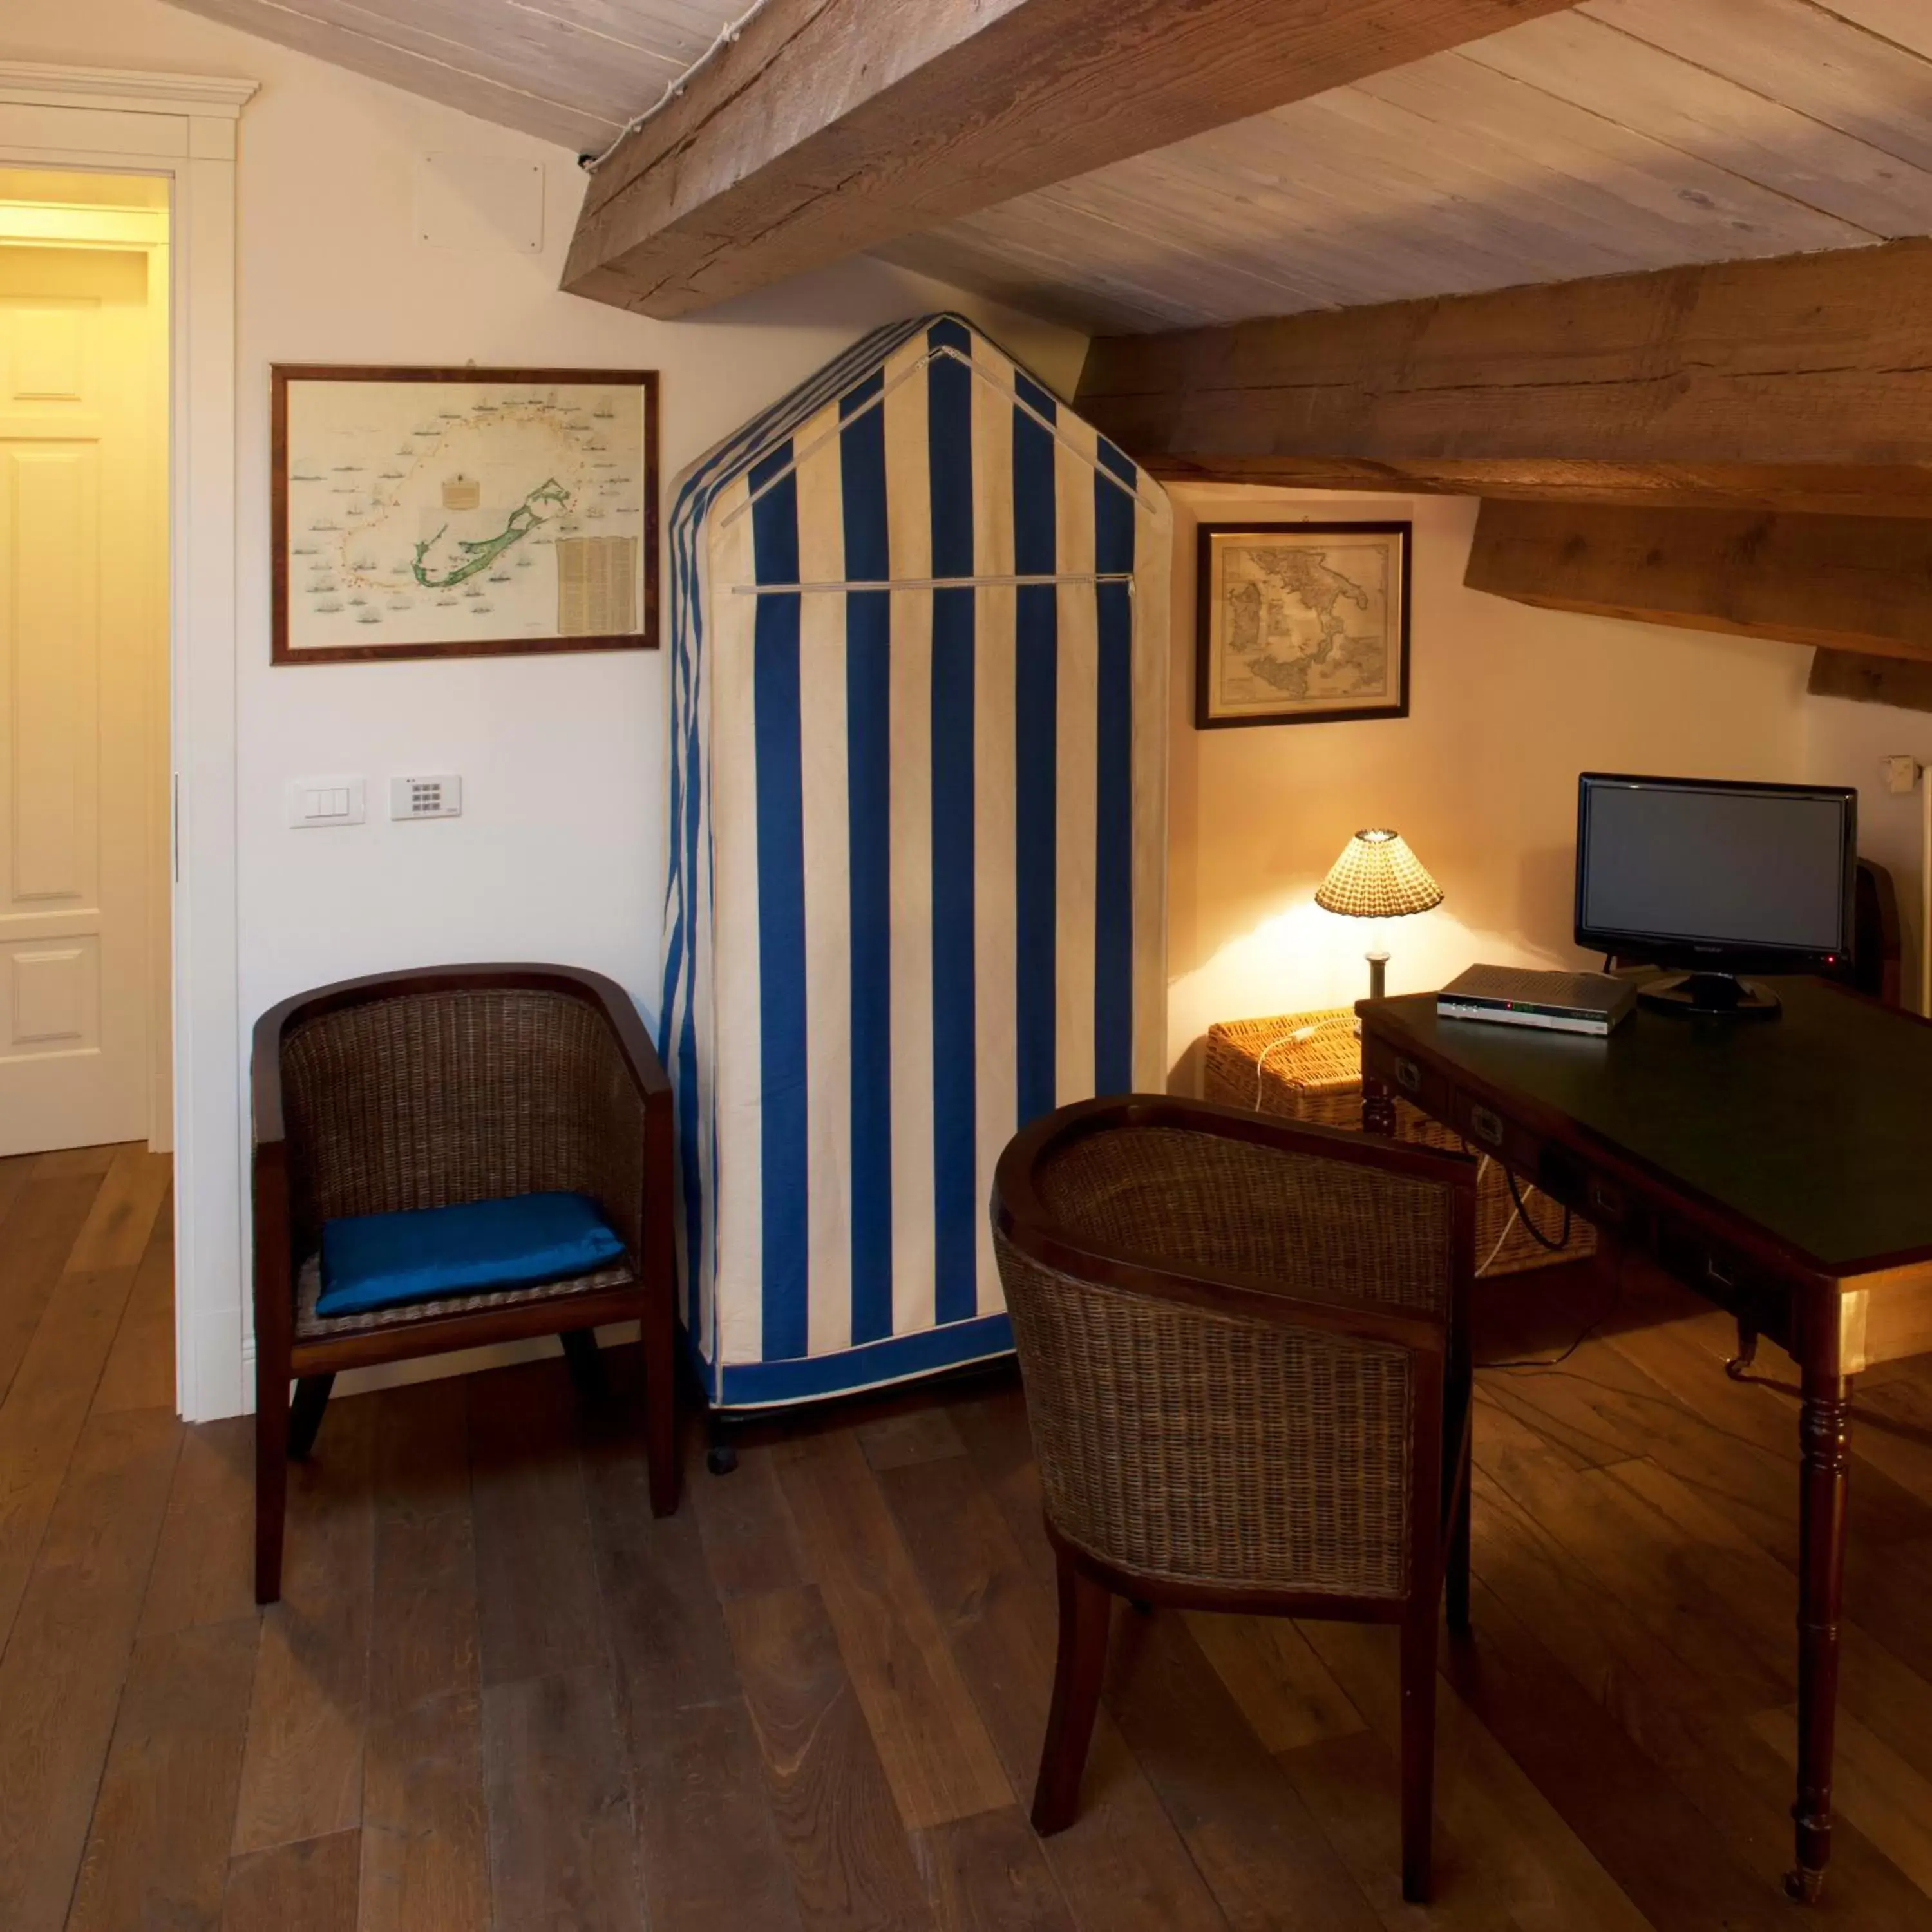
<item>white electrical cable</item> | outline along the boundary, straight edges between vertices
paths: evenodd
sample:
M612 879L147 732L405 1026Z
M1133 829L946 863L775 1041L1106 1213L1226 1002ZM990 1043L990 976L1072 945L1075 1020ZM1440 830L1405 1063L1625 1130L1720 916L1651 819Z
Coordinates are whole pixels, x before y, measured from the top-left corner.
M1484 1278L1495 1263L1520 1218L1520 1210L1513 1204L1511 1211L1502 1232L1489 1256L1474 1271L1478 1278ZM1490 1156L1484 1155L1479 1157L1477 1184L1479 1190L1490 1162Z
M1288 1030L1267 1043L1257 1058L1253 1111L1260 1112L1267 1060L1278 1048L1290 1043L1304 1044L1327 1026L1337 1022L1327 1019ZM1520 1217L1520 1210L1513 1204L1511 1211L1490 1254L1474 1271L1478 1278L1484 1277L1496 1261ZM1492 1160L1489 1155L1479 1156L1477 1184L1479 1189ZM1537 1191L1533 1186L1528 1190L1528 1198L1534 1198ZM1928 825L1932 825L1932 812L1928 812Z
M1513 1206L1503 1230L1490 1256L1475 1271L1478 1278L1484 1278L1492 1267L1520 1217L1519 1213Z
M1261 1112L1264 1084L1264 1072L1268 1058L1280 1047L1289 1043L1304 1044L1333 1022L1324 1020L1291 1030L1270 1041L1258 1058L1253 1111Z
M667 86L656 102L626 124L603 151L593 156L580 157L580 166L588 173L593 173L604 164L623 142L660 113L674 99L681 96L694 76L705 68L726 46L736 43L746 26L761 10L766 0L754 0L742 14L726 23L704 53Z

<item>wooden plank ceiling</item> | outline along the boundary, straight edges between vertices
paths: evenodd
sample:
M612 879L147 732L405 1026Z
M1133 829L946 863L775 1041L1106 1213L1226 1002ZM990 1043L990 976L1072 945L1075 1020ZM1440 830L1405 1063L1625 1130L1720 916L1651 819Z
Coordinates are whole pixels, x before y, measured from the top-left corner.
M1932 6L1924 0L1587 0L1580 6L1016 199L880 250L894 260L1103 333L1152 330L1696 262L1840 248L1932 232Z
M889 257L1098 332L1147 331L1664 266L1850 247L1932 231L1932 4L1927 0L1584 0L1584 3L882 244ZM175 0L177 4L580 152L600 151L697 58L751 0Z
M662 318L678 316L1288 101L1310 98L1571 3L1573 0L770 0L672 104L630 134L597 169L581 212L564 280L566 290Z
M623 142L588 198L566 285L622 305L672 315L860 248L1096 332L1079 404L1156 472L1310 485L1480 493L1486 503L1468 581L1532 603L1817 643L1816 690L1932 707L1932 369L1922 349L1932 278L1931 0L1362 0L1308 10L1312 55L1272 15L1237 88L1190 86L1220 70L1182 57L1210 22L1217 61L1239 50L1243 0L1208 0L1164 25L1160 0L1120 0L1118 33L1086 0L778 0L669 111ZM176 0L175 3L580 152L602 152L699 58L749 0ZM1212 115L1298 95L1288 104L1213 129ZM1076 104L1105 98L1125 133Z
M173 0L188 10L493 122L589 154L603 151L632 117L650 106L705 52L724 26L744 14L751 0Z

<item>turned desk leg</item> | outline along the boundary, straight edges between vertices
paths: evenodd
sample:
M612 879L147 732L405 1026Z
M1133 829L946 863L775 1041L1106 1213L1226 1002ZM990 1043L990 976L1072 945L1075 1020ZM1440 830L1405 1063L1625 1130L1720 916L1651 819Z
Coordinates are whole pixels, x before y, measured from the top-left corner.
M1734 1380L1744 1380L1754 1363L1760 1337L1757 1332L1741 1316L1737 1322L1738 1345L1736 1354L1726 1362L1726 1373Z
M1817 1898L1830 1853L1832 1768L1839 1661L1839 1630L1845 1534L1851 1384L1847 1378L1807 1365L1804 1371L1801 1418L1801 1556L1798 1624L1799 1644L1798 1771L1795 1816L1796 1864L1786 1881L1791 1897L1810 1903Z
M1361 1084L1363 1131L1369 1134L1392 1138L1396 1132L1396 1118L1393 1092L1385 1081L1365 1075Z

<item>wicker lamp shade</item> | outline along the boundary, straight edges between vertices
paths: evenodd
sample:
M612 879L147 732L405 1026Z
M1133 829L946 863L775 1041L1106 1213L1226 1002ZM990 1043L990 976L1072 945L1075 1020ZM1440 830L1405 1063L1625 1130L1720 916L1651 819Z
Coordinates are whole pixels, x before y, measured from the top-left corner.
M1358 830L1332 867L1315 895L1317 904L1333 913L1356 917L1391 917L1426 911L1443 902L1444 892L1398 832L1389 829Z

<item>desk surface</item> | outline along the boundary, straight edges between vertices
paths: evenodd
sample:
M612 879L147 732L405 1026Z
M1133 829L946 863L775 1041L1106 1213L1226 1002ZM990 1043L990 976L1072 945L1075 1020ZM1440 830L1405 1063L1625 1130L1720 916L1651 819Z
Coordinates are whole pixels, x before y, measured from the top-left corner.
M1826 1274L1845 1276L1932 1256L1932 1025L1806 978L1772 980L1784 1007L1771 1022L1693 1021L1639 1010L1605 1039L1438 1018L1432 993L1382 1002L1393 1027L1480 1083L1564 1116L1597 1138L1762 1228Z

